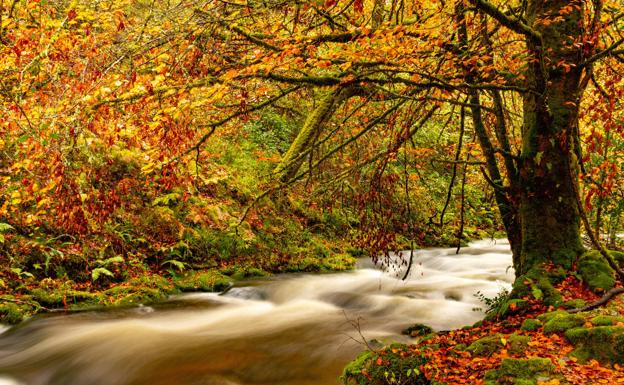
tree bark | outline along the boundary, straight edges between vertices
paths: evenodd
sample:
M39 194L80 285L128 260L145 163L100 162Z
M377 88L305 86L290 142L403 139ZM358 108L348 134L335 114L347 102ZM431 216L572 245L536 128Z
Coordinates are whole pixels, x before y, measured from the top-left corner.
M579 102L582 93L581 78L582 52L573 44L579 41L582 33L582 21L583 3L574 1L552 0L531 0L528 5L527 23L543 37L540 44L531 39L526 42L536 59L529 65L526 78L532 91L523 96L523 145L518 176L520 189L519 213L522 241L521 254L515 266L517 277L546 262L552 262L570 269L574 260L583 250L580 234L580 218L576 200L579 173L578 160L574 152L575 145L578 141Z

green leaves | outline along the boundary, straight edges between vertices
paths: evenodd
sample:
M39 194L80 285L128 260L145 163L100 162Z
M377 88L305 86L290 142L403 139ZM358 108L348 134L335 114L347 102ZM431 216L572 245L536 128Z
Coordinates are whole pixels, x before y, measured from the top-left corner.
M161 266L170 265L176 268L180 271L184 271L186 268L186 264L183 262L173 259L165 261L161 264Z
M0 244L4 243L5 239L3 233L8 232L14 229L13 226L10 225L6 223L0 223Z
M98 268L94 269L91 274L92 278L92 281L96 281L103 275L111 277L115 276L112 272L105 268L101 267Z

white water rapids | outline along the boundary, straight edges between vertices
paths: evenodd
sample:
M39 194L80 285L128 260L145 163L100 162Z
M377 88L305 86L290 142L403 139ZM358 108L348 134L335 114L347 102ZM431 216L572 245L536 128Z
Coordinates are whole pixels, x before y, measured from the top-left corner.
M429 249L416 251L409 277L405 280L395 277L404 275L380 272L369 262L362 262L361 268L352 272L320 275L286 275L265 280L241 282L226 294L190 294L172 298L170 302L152 307L40 317L0 334L0 385L30 384L35 385L173 385L314 385L337 384L343 366L365 348L362 340L409 340L399 333L404 328L415 323L424 323L439 331L473 324L484 316L472 309L481 305L474 295L478 291L491 298L503 288L508 288L513 276L509 246L507 242L486 240L472 243L455 256L455 249Z

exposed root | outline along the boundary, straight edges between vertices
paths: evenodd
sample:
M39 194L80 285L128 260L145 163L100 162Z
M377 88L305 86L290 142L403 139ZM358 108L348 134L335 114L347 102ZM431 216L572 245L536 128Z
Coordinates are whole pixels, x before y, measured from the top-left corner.
M615 288L608 291L603 297L596 301L581 308L572 309L567 312L574 313L583 312L595 309L604 305L608 303L611 299L620 294L624 293L624 288Z

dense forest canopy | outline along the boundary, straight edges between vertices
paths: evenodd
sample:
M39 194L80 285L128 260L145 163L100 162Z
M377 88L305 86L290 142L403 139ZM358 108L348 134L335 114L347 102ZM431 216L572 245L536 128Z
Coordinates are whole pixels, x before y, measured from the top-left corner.
M2 219L22 235L41 230L69 239L119 226L122 215L136 213L145 200L162 207L206 194L220 177L214 161L223 147L213 145L250 137L264 143L254 156L266 164L256 191L246 191L235 216L225 225L238 236L258 227L258 208L288 187L304 195L314 190L319 204L348 207L359 230L354 238L375 254L396 246L397 234L421 240L451 217L461 239L467 209L477 214L494 201L514 253L514 266L520 275L549 259L567 266L582 252L580 228L583 211L589 210L588 226L598 235L619 230L622 114L620 104L624 43L620 1L523 1L499 3L479 0L410 2L401 1L251 2L211 1L106 1L88 2L3 0L1 17L3 140ZM197 223L211 221L197 208L186 217ZM168 232L170 246L185 230L172 224ZM427 182L422 174L441 176Z

